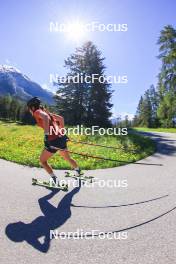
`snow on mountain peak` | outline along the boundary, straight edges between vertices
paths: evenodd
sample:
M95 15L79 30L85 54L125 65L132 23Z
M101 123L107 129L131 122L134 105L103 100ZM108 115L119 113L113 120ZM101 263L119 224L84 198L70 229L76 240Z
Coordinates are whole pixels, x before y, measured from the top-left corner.
M16 68L12 66L6 65L0 65L0 71L5 72L10 72L8 73L13 72L20 73L21 75L21 72Z
M41 98L44 102L50 103L50 104L54 102L53 99L53 95L52 93L48 91L43 89L40 85L33 81L25 75L19 70L15 67L6 65L0 65L0 96L5 96L3 95L9 94L13 96L15 96L23 100L28 100L32 97L37 96Z

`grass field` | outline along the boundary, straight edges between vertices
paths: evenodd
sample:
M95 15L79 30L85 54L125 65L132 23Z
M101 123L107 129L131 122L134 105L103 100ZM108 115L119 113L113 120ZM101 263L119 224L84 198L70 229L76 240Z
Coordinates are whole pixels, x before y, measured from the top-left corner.
M12 123L8 123L0 122L0 158L15 162L21 164L30 166L39 167L39 157L41 152L43 148L43 130L35 126L23 126L18 124ZM129 161L136 161L147 156L151 154L155 151L155 145L153 141L149 138L134 134L130 134L126 136L72 136L71 134L70 138L81 141L85 141L93 143L101 144L109 146L114 146L118 148L118 150L107 149L102 147L94 147L85 145L77 144L69 142L68 144L69 150L80 152L87 153L91 155L102 156L106 158ZM92 158L87 158L73 154L72 157L76 159L82 169L92 169L113 167L121 165L121 163L109 161L99 160ZM56 169L68 169L70 168L67 162L62 159L57 153L55 156L50 159L50 164ZM133 153L136 151L138 153Z
M176 133L176 128L151 128L139 127L135 127L137 128L133 128L138 131L151 132L159 132L172 133Z

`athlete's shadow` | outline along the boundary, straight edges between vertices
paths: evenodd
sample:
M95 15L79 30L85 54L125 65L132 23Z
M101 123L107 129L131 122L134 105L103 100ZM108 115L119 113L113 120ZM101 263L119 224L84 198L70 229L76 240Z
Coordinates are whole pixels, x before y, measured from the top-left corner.
M72 200L74 195L79 192L81 185L79 183L79 187L75 187L73 190L66 194L60 202L57 207L54 207L48 200L52 198L55 194L59 192L58 190L53 190L47 195L39 199L39 205L43 215L38 217L28 224L26 224L20 221L15 223L9 224L6 228L6 234L8 238L15 242L21 242L25 241L31 245L36 249L44 253L48 252L50 245L50 230L54 230L58 228L64 224L71 216L71 208L70 210ZM43 243L38 239L44 239Z

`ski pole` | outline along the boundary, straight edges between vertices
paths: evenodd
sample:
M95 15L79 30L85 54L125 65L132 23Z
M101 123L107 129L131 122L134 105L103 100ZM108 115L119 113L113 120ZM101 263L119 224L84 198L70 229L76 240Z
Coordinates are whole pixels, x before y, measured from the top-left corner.
M110 146L100 145L102 144L97 144L86 142L78 141L69 139L70 142L74 142L75 143L88 145L93 146L97 146L111 149L115 149L126 150L126 149ZM140 151L138 150L139 151L131 150L127 150L127 151L135 153L138 153Z
M80 153L67 150L64 150L65 151L69 152L69 153L78 155L92 158L103 160L111 161L120 163L129 164L145 165L158 166L164 166L161 164L148 163L140 162L135 162L135 163L131 161L125 161L113 159L103 157L90 155L86 153ZM58 148L53 146L50 146L50 148L57 150L63 151L63 149Z

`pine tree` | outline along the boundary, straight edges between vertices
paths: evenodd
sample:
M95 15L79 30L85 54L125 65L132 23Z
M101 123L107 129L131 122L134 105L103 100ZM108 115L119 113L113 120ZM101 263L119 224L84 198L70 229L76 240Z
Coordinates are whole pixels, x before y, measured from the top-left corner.
M14 121L20 120L18 118L18 116L19 110L21 106L19 102L16 98L13 97L10 104L9 113L9 118Z
M9 119L10 117L10 106L12 99L12 98L9 94L0 98L0 114L1 118L5 119Z
M136 117L135 123L136 121L136 126L140 126L141 125L143 116L142 117L143 111L142 113L143 105L143 97L141 96L138 104L135 117Z
M157 116L157 112L159 103L159 98L158 93L155 88L154 85L151 85L149 89L148 88L148 92L151 108L151 126L154 127L158 127L159 125L159 121Z
M157 93L153 85L143 94L145 95L141 96L137 109L135 119L135 124L140 126L149 127L153 127L157 126L157 114L158 100Z
M176 116L176 31L172 26L168 25L162 30L159 38L158 43L160 46L160 53L158 57L162 62L162 66L161 71L159 75L158 89L160 98L160 103L159 105L157 114L160 119L161 124L166 127L169 127L174 125L173 120Z
M108 83L101 83L97 80L94 82L86 83L85 78L94 74L98 75L95 77L104 76L105 67L103 63L104 59L101 54L101 53L92 42L87 42L81 47L76 49L76 52L70 56L66 61L65 59L65 66L70 70L67 74L65 83L58 83L59 88L55 97L57 104L58 111L63 115L67 123L74 125L79 124L83 124L87 126L93 125L106 126L110 125L109 119L111 116L111 111L112 105L110 101L111 99L112 91L111 91ZM74 83L73 81L69 82L70 75L73 77L79 74L82 77L82 81L79 77L79 83Z

